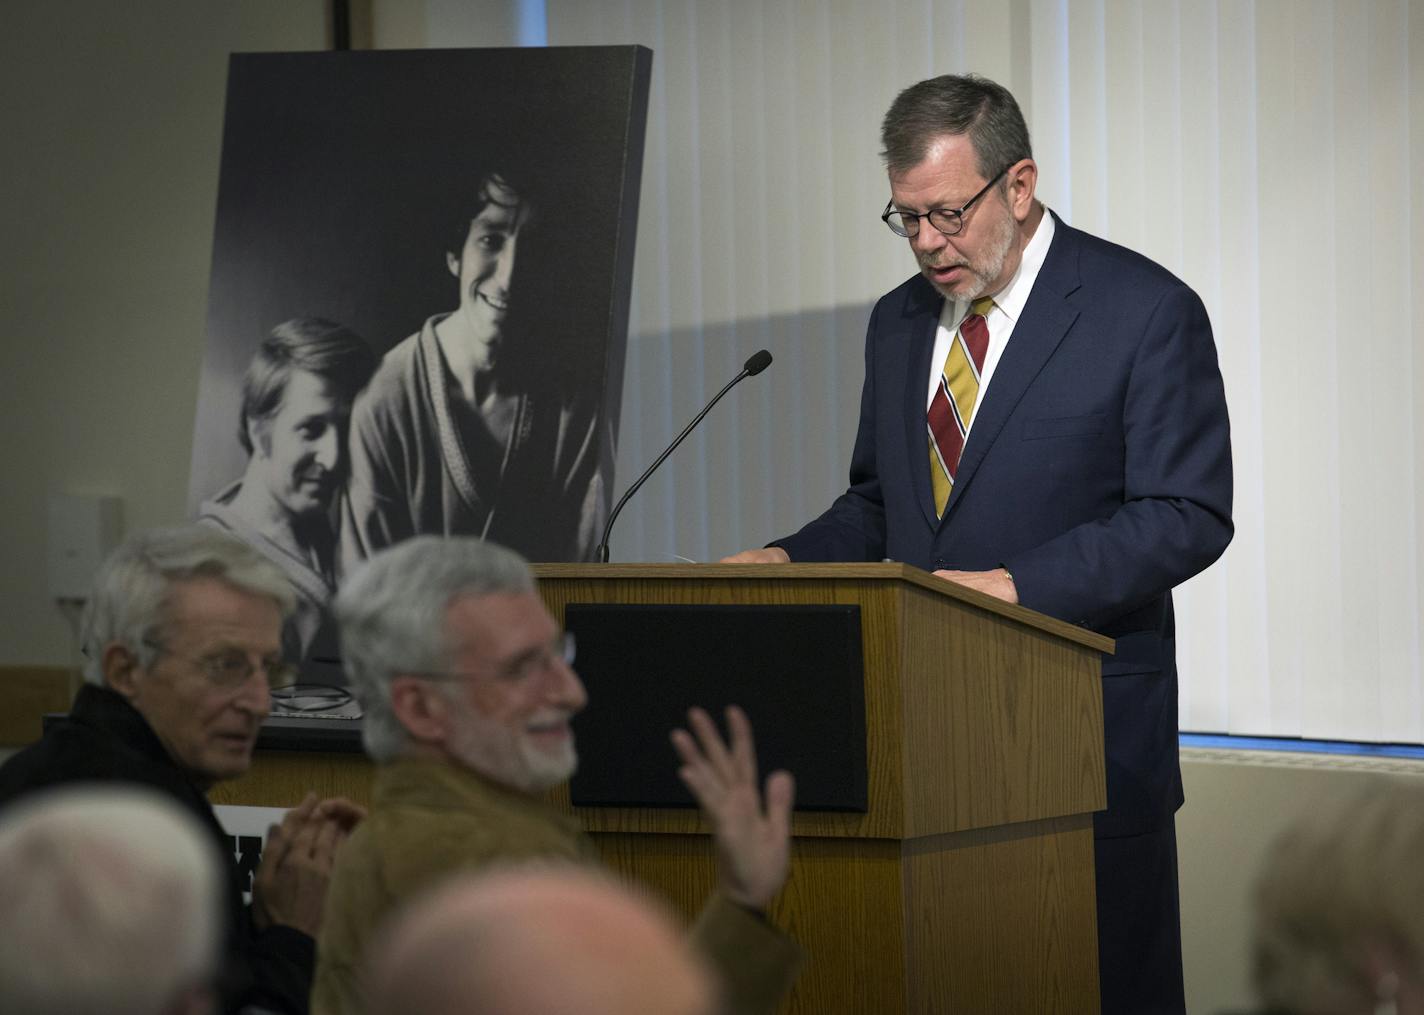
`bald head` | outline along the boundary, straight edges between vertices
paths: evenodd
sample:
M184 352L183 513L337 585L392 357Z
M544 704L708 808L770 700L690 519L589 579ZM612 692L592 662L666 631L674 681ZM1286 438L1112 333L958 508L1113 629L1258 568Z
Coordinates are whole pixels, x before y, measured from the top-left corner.
M378 939L371 953L369 1015L416 1011L429 1015L512 1015L534 1011L554 1015L709 1015L716 1011L712 976L670 916L650 900L593 873L570 869L517 870L457 879L416 903Z

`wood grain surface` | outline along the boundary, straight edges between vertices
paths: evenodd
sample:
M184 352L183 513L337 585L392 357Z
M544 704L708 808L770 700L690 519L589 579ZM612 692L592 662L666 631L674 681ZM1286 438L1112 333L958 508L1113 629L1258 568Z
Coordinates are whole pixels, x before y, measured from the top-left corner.
M936 577L920 569L898 563L781 564L773 565L715 564L604 564L543 563L531 565L537 578L542 579L609 581L646 580L660 582L687 580L704 583L750 579L775 579L786 582L834 580L857 586L870 582L904 582L984 611L1007 618L1101 652L1113 652L1114 640L1085 629Z
M28 666L0 666L0 746L22 746L38 740L42 734L42 719L45 714L68 712L77 680L71 671L62 667Z
M904 844L904 894L908 901L905 967L916 971L910 979L907 1012L1046 1012L1094 1015L1099 1011L1096 922L1091 815L1083 815L912 840Z
M538 565L544 599L559 620L570 602L732 605L859 604L862 618L869 809L864 815L799 813L793 829L798 836L901 837L932 834L1095 810L1106 805L1099 653L1112 641L992 599L993 609L980 608L983 597L900 564L748 566L720 565ZM581 813L590 830L684 834L704 827L693 811L598 808Z
M308 752L257 751L248 772L242 778L217 784L208 794L213 804L283 807L296 806L310 790L320 797L344 796L365 807L370 806L375 766L362 755Z
M782 1010L787 1013L885 1013L906 1011L906 981L902 961L905 929L898 843L888 840L812 839L796 840L788 883L767 916L802 947L806 962ZM711 841L705 837L662 835L652 837L611 833L594 836L607 864L634 882L645 884L690 919L716 885L716 873Z

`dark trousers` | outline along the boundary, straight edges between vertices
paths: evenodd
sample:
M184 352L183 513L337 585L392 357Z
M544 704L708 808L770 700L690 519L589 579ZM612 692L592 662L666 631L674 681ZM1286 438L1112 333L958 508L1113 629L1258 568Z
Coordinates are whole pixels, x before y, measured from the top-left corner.
M1095 839L1095 857L1101 1009L1104 1015L1185 1015L1175 829L1174 818L1170 818L1157 829L1143 835Z

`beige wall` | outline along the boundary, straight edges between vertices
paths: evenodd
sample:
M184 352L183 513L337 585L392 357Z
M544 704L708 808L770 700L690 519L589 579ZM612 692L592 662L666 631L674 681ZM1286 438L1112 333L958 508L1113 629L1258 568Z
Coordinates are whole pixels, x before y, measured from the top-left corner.
M45 593L46 505L50 493L101 493L121 496L127 529L182 520L208 283L228 53L247 50L309 50L326 47L326 4L319 0L146 0L140 4L31 2L7 4L0 30L0 136L0 237L0 431L6 434L0 467L0 526L4 566L0 568L0 663L68 663L68 627Z
M5 5L0 22L0 166L0 434L0 603L0 664L67 664L69 629L45 593L46 502L50 493L106 493L122 497L126 530L181 520L184 508L215 210L227 59L231 51L321 49L327 44L323 0L154 0L132 3L30 1Z
M118 4L105 0L23 0L5 5L0 24L0 269L0 594L0 665L70 665L72 636L64 618L46 596L46 504L51 493L109 494L122 498L125 531L183 520L207 298L228 54L235 52L327 49L327 0L151 0ZM516 25L512 0L377 1L369 5L375 42L381 48L510 44Z

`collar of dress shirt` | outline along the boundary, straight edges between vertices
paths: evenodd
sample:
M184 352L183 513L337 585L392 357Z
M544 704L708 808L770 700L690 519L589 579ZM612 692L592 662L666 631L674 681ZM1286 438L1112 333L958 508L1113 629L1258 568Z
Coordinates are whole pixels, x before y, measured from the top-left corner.
M1002 312L1010 322L1016 322L1024 307L1044 262L1055 231L1055 224L1053 216L1045 204L1042 217L1033 235L1025 247L1017 270L1006 286L993 296L996 312ZM955 300L952 323L946 322L953 332L969 311L971 300Z

